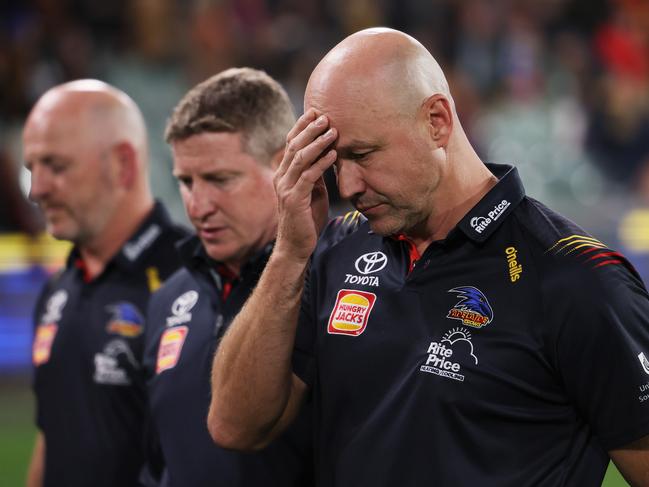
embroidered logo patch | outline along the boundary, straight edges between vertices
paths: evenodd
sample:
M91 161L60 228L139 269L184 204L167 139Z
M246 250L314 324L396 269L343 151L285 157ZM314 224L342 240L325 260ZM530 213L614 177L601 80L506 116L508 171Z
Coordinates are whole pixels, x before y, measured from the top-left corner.
M119 302L105 307L111 313L111 317L106 327L108 333L116 334L128 338L138 337L143 331L143 326L144 320L139 311L133 304L126 302Z
M32 359L34 366L39 366L48 362L50 357L52 345L58 329L58 325L54 323L50 323L46 324L42 324L37 327L34 340L32 352Z
M61 318L63 309L68 301L68 294L66 290L57 290L48 300L46 306L45 312L41 318L41 322L48 322L46 323L58 322Z
M166 326L173 326L189 322L192 318L192 314L190 312L197 302L199 297L198 291L190 290L179 296L173 303L171 307L172 316L166 317Z
M165 330L161 337L157 357L156 374L158 374L165 370L175 367L180 357L182 348L189 330L187 326L180 326Z
M649 375L649 360L648 360L643 352L642 351L639 355L638 353L638 358L642 366L645 373Z
M113 338L105 344L102 351L95 354L94 359L95 370L93 376L94 383L115 386L127 386L132 384L133 379L133 375L140 366L128 342L123 338Z
M425 363L420 366L420 371L455 380L462 382L465 378L463 368L477 366L478 362L478 358L475 352L471 334L467 329L455 328L450 330L438 341L431 341L426 352L427 356Z
M493 320L493 311L484 294L479 290L472 286L463 286L454 288L447 291L455 294L459 300L455 306L448 311L447 318L454 319L461 321L464 325L479 328L486 326Z
M329 319L328 326L328 333L333 334L339 334L357 336L363 333L367 325L370 313L376 300L376 295L372 293L362 291L342 289L338 292L336 302Z
M523 271L523 266L519 262L518 254L516 247L510 246L505 248L505 252L508 270L509 276L512 283L516 282L520 278Z

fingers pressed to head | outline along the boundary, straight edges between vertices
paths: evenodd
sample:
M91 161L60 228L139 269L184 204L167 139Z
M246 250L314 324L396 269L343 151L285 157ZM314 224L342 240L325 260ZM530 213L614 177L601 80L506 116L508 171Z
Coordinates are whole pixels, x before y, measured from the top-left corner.
M287 142L283 159L277 172L278 177L283 176L295 163L297 158L298 162L304 156L298 153L317 139L328 127L328 119L324 116L315 117L315 111L310 110L300 118L287 137Z
M322 178L326 170L334 164L337 158L337 153L333 148L324 154L300 174L299 178L294 186L296 190L306 193L310 193L314 187Z
M294 152L289 166L286 170L284 177L289 184L294 184L300 177L302 173L324 156L328 149L334 142L337 136L337 130L334 128L330 128L314 137L311 133L304 140L305 144L298 150ZM309 130L308 127L300 136Z
M297 120L294 125L288 133L286 139L288 144L296 135L305 129L308 125L310 123L316 119L316 113L314 109L309 109L301 116Z

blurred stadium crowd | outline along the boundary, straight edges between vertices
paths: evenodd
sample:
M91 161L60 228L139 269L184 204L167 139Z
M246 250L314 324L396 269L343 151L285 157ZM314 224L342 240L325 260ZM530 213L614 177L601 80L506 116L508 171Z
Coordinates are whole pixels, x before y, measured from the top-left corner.
M368 26L386 25L414 34L434 54L447 73L461 119L484 160L517 164L529 195L537 197L629 255L646 279L649 274L649 169L649 2L642 0L132 0L98 2L94 0L26 0L0 2L0 233L40 234L43 224L24 196L29 178L21 169L20 134L25 117L36 99L49 87L67 80L89 77L102 79L128 92L141 107L150 130L153 192L167 203L178 220L184 216L171 170L171 158L161 134L172 107L189 87L226 67L246 65L263 69L284 84L300 114L304 87L311 69L327 50L349 33ZM0 281L0 309L10 301Z

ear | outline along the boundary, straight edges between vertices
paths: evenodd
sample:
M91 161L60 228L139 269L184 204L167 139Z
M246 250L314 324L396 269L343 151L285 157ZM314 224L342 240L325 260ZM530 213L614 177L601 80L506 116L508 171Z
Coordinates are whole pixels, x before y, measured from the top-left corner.
M139 161L137 159L138 157L135 149L131 143L127 142L120 142L113 147L113 155L117 163L118 170L117 175L118 184L127 189L133 188L137 179L138 165Z
M431 138L438 147L447 147L453 128L453 114L450 102L447 97L441 94L434 94L424 101L422 108L424 112L429 133Z

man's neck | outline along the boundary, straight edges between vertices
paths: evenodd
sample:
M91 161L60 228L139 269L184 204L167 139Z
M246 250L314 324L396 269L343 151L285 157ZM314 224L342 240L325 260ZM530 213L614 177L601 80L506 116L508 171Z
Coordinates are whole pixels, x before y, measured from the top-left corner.
M481 167L474 173L469 176L460 174L452 175L453 179L450 183L445 185L446 191L436 199L442 203L434 205L429 218L418 228L414 228L411 232L407 232L408 237L413 243L421 255L433 241L444 240L448 235L475 205L497 184L498 180L481 162Z
M102 273L108 263L120 250L123 246L133 235L153 210L154 202L151 200L140 205L136 208L129 207L128 210L116 211L103 230L92 240L79 245L79 252L84 264L87 276L92 280Z

